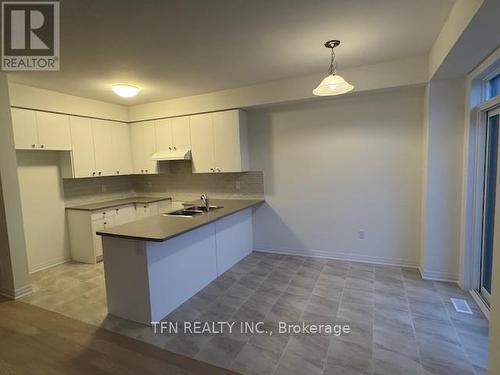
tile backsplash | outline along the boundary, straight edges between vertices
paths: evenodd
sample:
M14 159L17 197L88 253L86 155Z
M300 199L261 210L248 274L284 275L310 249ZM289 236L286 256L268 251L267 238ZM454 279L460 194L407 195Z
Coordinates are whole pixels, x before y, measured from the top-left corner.
M198 199L200 194L205 193L214 197L224 198L253 197L264 197L263 172L225 173L218 173L196 174L191 172L191 161L177 161L175 162L170 162L170 168L165 173L144 176L138 175L132 176L134 191L138 193L168 193L176 200Z
M259 198L264 196L263 177L263 172L226 173L210 174L192 174L190 161L175 161L161 167L162 173L154 175L142 175L116 176L93 178L63 179L64 197L67 205L78 204L103 200L123 198L135 195L168 195L179 201L198 199L200 194L205 193L215 198L237 198L241 197L252 198Z

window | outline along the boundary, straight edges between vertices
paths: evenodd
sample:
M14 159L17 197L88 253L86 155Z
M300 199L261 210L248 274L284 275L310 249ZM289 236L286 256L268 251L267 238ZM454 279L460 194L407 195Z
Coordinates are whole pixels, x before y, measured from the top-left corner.
M494 97L500 94L500 73L488 80L487 85L487 91L488 95L487 99L493 98Z

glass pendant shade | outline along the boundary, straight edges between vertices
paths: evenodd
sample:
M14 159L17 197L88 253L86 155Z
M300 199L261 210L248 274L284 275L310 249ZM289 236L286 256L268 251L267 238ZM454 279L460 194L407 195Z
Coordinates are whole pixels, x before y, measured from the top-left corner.
M330 74L325 78L324 78L318 86L313 90L313 94L317 96L327 96L338 95L346 93L353 90L354 86L345 81L342 77L336 74Z

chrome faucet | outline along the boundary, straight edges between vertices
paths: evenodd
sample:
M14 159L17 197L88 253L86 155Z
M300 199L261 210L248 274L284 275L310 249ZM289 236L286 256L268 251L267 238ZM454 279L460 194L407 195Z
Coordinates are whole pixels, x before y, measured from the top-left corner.
M206 194L202 194L201 196L201 200L202 200L205 206L207 212L208 212L210 207L209 204L209 200L207 195Z

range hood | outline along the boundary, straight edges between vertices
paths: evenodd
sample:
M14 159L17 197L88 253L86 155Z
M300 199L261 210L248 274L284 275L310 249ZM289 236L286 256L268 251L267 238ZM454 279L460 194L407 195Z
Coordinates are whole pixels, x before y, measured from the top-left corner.
M176 149L160 151L155 153L151 156L152 160L158 161L179 160L190 160L191 158L191 150L186 148L182 148L180 149Z

